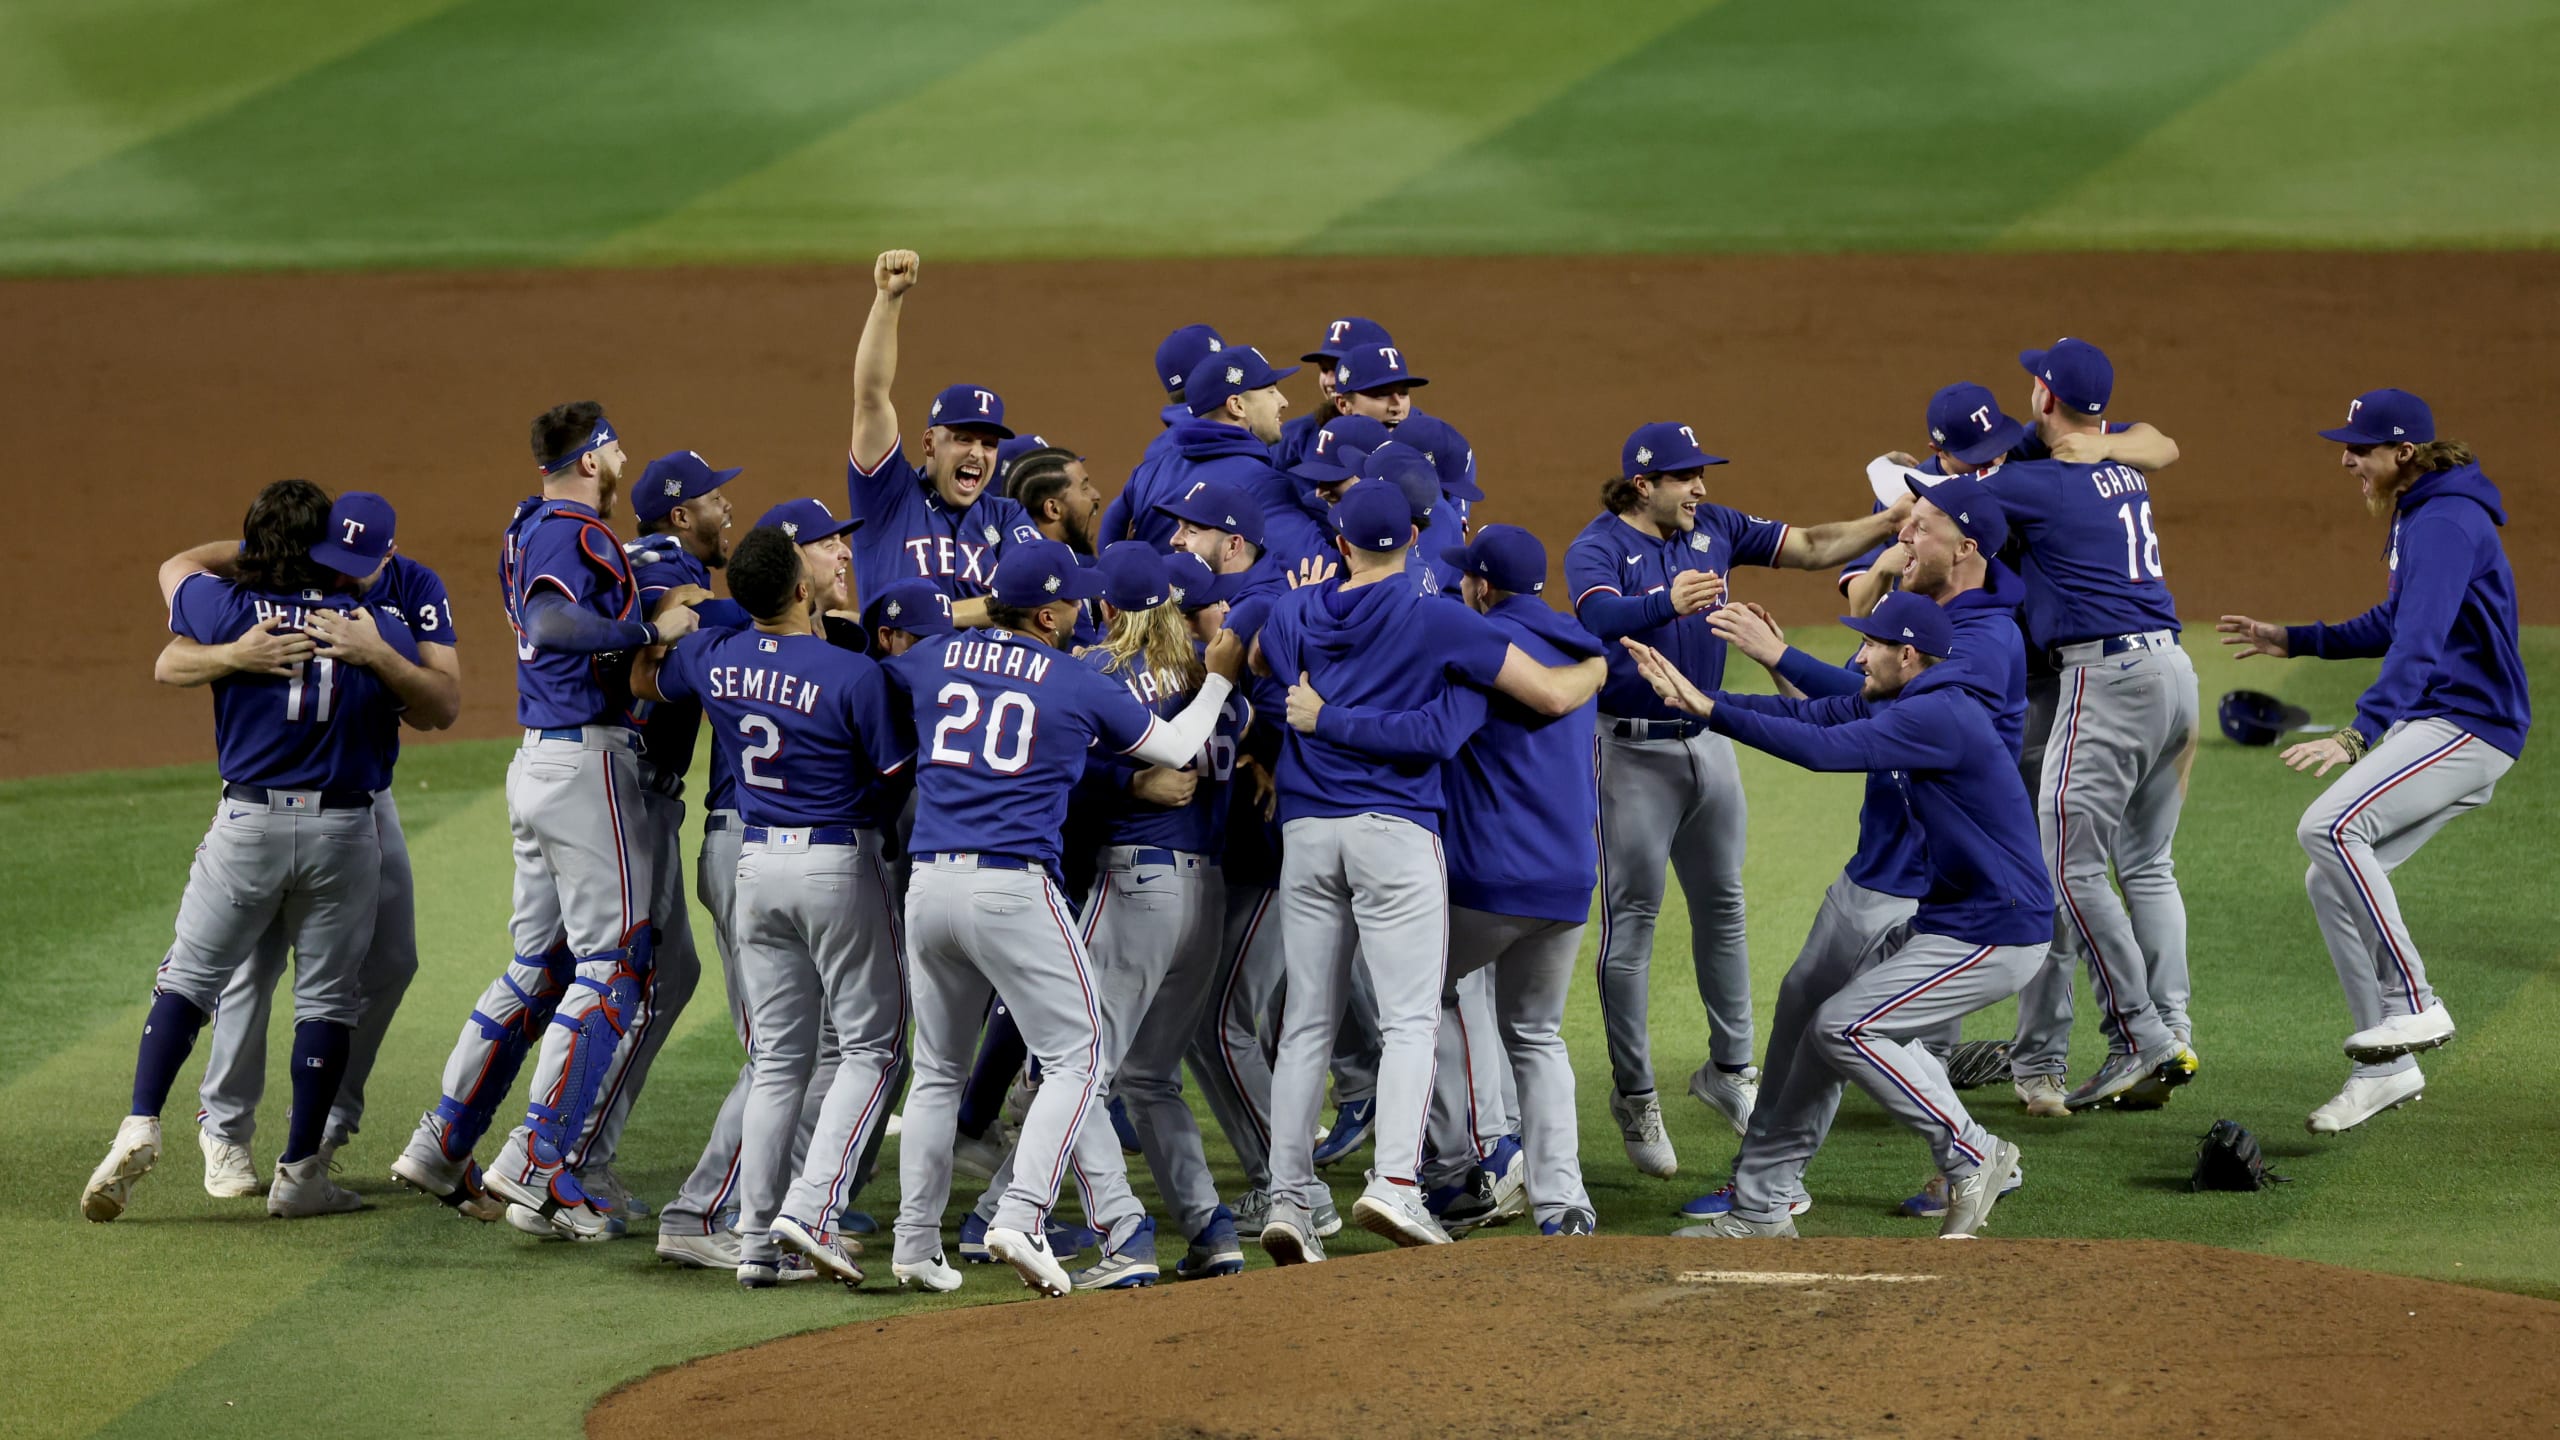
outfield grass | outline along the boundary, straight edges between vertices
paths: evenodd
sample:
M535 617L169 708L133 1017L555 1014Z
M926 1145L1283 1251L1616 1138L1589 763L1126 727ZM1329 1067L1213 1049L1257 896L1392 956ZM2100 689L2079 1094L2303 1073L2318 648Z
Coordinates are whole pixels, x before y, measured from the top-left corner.
M2033 0L1589 0L1575 7L1305 0L1281 8L1116 0L916 7L879 0L560 0L396 0L356 7L297 0L20 0L0 10L0 272L863 258L893 239L947 258L1237 254L2029 248L2547 246L2560 236L2560 108L2533 99L2560 58L2560 12L2541 0L2186 0L2061 10Z
M0 977L0 1337L11 1357L0 1431L13 1436L376 1433L416 1422L566 1436L591 1398L616 1381L686 1357L850 1319L1021 1296L1007 1274L974 1268L961 1295L933 1301L812 1286L746 1296L725 1279L656 1264L644 1239L598 1248L555 1245L464 1223L383 1178L470 1001L500 956L508 889L500 744L416 747L401 765L401 801L418 872L423 969L374 1079L372 1122L345 1156L349 1177L378 1204L367 1214L287 1225L267 1222L258 1203L205 1198L186 1120L192 1067L171 1110L169 1153L126 1221L100 1228L77 1219L77 1188L122 1114L143 1001L211 791L201 766L0 785L0 902L12 942ZM2560 1233L2535 1222L2560 1176L2560 1139L2539 1096L2560 1055L2560 978L2551 965L2560 910L2560 779L2530 755L2487 810L2452 827L2404 872L2403 901L2464 1034L2429 1065L2428 1100L2343 1138L2312 1141L2299 1122L2343 1077L2344 1008L2309 917L2290 828L2317 786L2216 737L2202 752L2178 852L2193 919L2201 1080L2165 1112L2029 1122L1997 1091L1976 1092L1993 1126L2025 1145L2030 1188L1999 1211L2000 1235L2178 1238L2560 1297ZM1748 876L1760 1014L1853 837L1856 779L1810 776L1745 752L1753 831ZM1606 1232L1667 1232L1676 1203L1717 1182L1734 1141L1692 1101L1669 1105L1684 1174L1668 1183L1635 1175L1610 1129L1594 990L1581 984L1570 1009L1589 1180ZM626 1140L626 1171L657 1199L679 1181L739 1060L713 977L673 1038ZM1888 1212L1929 1170L1923 1148L1854 1091L1810 1179L1820 1206L1800 1223L1805 1234L1920 1235L1928 1228ZM2182 1188L2197 1133L2218 1114L2252 1125L2294 1184L2260 1195L2191 1195ZM2325 718L2342 717L2368 666L2230 664L2201 655L2207 703L2238 678L2286 692ZM1655 975L1656 1052L1676 1066L1703 1054L1704 1026L1683 960ZM2560 676L2560 631L2528 631L2527 664ZM1675 890L1658 943L1667 957L1687 950ZM282 1115L271 1107L258 1154L270 1162ZM1976 1019L1974 1034L2005 1033L2005 1008ZM2097 1041L2084 1017L2075 1051L2084 1069ZM1380 1242L1348 1231L1335 1252L1358 1253Z

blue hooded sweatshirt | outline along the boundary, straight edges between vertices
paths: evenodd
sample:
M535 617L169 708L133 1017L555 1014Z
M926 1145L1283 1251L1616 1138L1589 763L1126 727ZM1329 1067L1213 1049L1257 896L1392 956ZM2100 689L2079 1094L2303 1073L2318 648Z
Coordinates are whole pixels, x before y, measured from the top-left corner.
M1296 483L1272 467L1272 449L1243 428L1218 421L1191 419L1172 428L1170 450L1142 464L1104 512L1101 534L1105 543L1133 537L1165 549L1170 543L1177 521L1153 507L1183 494L1197 481L1215 479L1238 487L1256 500L1264 510L1264 551L1292 566L1305 556L1330 553L1328 540L1298 500Z
M1907 822L1918 837L1926 878L1913 928L1975 944L2031 945L2052 941L2054 901L2042 854L2034 808L2017 771L2015 753L2001 740L1990 709L1951 660L1934 666L1906 684L1897 698L1878 704L1853 695L1800 701L1762 699L1748 709L1719 695L1707 728L1812 770L1880 772L1900 792Z
M2499 489L2473 463L2423 476L2399 497L2391 526L2386 597L2380 605L2345 623L2288 627L2290 654L2331 659L2382 656L2381 674L2359 701L2354 727L2371 745L2397 722L2442 717L2512 757L2519 756L2531 724L2530 699L2520 655L2515 580L2498 532L2506 521Z

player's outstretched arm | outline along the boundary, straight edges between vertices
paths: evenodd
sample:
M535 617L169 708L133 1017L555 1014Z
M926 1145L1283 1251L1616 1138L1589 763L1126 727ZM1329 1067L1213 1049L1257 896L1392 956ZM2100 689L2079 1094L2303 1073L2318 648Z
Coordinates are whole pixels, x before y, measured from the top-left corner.
M163 562L158 570L158 582L164 605L172 603L178 585L190 574L207 572L228 578L235 572L239 541L225 540L206 543L178 553Z
M1632 639L1619 642L1636 662L1639 674L1669 707L1703 718L1713 713L1713 701L1701 691L1667 658L1651 647Z
M1909 557L1908 551L1897 542L1880 552L1867 569L1844 582L1841 588L1851 614L1860 618L1869 614L1891 589Z
M875 295L857 347L854 368L854 406L849 453L856 466L877 466L898 443L898 420L890 396L898 365L898 329L905 295L920 276L920 257L911 250L890 250L876 257L874 271Z
M1232 631L1221 631L1208 647L1204 659L1209 672L1182 711L1170 721L1154 719L1139 742L1126 753L1147 764L1176 768L1190 765L1214 730L1222 707L1241 674L1245 661L1245 645Z
M1414 763L1437 763L1451 760L1481 726L1488 712L1485 694L1469 685L1450 685L1428 704L1415 710L1395 710L1324 703L1303 672L1289 693L1288 720L1292 728L1377 758Z
M2088 432L2065 435L2051 447L2054 459L2070 464L2094 464L2112 461L2130 465L2151 474L2174 465L2181 456L2176 442L2147 422L2137 422L2118 433Z
M393 633L384 632L369 606L345 611L313 611L306 616L305 627L319 655L372 671L403 705L403 722L420 730L434 730L449 727L459 713L459 684L419 663L413 657L416 646L404 627L393 621Z
M2225 646L2237 648L2233 659L2243 660L2257 656L2287 658L2290 654L2287 627L2257 620L2243 615L2224 615L2218 620L2217 629Z
M1502 693L1546 717L1561 717L1591 700L1606 679L1606 662L1597 655L1570 665L1550 666L1539 663L1514 645L1509 647L1493 685Z
M230 643L209 646L182 636L172 638L155 661L154 679L159 683L184 688L204 685L234 672L289 677L315 653L312 639L298 632L280 631L282 616L270 615Z
M1913 501L1907 496L1883 512L1853 520L1789 529L1773 562L1780 568L1816 569L1835 568L1894 538L1908 518Z

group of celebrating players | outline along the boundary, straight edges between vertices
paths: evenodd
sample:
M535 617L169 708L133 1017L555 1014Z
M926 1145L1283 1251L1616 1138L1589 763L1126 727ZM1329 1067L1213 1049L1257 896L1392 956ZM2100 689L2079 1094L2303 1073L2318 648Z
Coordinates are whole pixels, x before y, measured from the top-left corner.
M891 1270L900 1285L956 1289L941 1222L956 1168L988 1183L950 1248L1052 1294L1154 1283L1159 1218L1185 1246L1176 1277L1237 1274L1250 1237L1278 1264L1318 1261L1343 1221L1320 1169L1372 1149L1349 1222L1409 1246L1528 1216L1545 1235L1594 1234L1561 1019L1594 894L1613 1117L1637 1170L1674 1175L1648 1039L1646 990L1666 869L1682 884L1711 1047L1687 1087L1742 1137L1730 1182L1681 1206L1686 1236L1789 1237L1844 1083L1855 1082L1931 1148L1933 1175L1905 1207L1969 1238L2023 1181L2019 1149L1967 1111L1945 1065L1965 1015L2022 996L2007 1069L2028 1114L2161 1104L2199 1072L2172 842L2200 725L2197 684L2164 575L2150 486L2178 451L2156 428L2108 421L2113 367L2083 340L2027 352L2028 418L1963 382L1928 399L1929 454L1880 457L1869 515L1798 527L1712 504L1693 426L1639 425L1562 563L1571 610L1549 604L1547 549L1519 526L1470 524L1476 457L1455 427L1412 406L1425 377L1377 323L1338 318L1311 352L1323 413L1286 419L1285 368L1199 324L1159 348L1165 429L1107 507L1074 450L1014 432L993 389L941 389L911 460L890 395L916 255L884 253L857 353L846 513L809 498L776 505L734 542L725 470L686 450L650 460L627 489L640 537L613 529L628 462L601 406L561 405L533 423L541 485L506 526L498 562L524 736L506 777L516 874L510 960L477 1001L393 1176L472 1217L564 1239L609 1240L652 1211L615 1171L622 1126L699 978L680 845L697 734L712 735L695 893L709 913L744 1063L686 1183L656 1211L659 1255L761 1287L802 1277L861 1282L862 1195L886 1135L900 1136ZM115 1220L161 1152L161 1111L200 1030L213 1024L199 1129L207 1189L295 1218L361 1207L329 1170L361 1119L367 1073L417 964L410 866L390 788L401 729L451 725L461 697L451 601L436 574L399 553L388 502L282 480L257 496L242 533L162 566L172 632L157 677L213 689L222 795L155 982L127 1117L81 1196L88 1219ZM2308 1127L2344 1131L2420 1093L2416 1054L2452 1038L2387 877L2449 819L2488 800L2530 727L2498 492L2414 395L2375 390L2324 432L2390 532L2383 602L2338 626L2221 621L2242 654L2382 657L2352 722L2283 756L2334 780L2301 822L2310 895L2348 1001L2350 1077ZM1755 1038L1740 884L1746 824L1736 741L1812 769L1866 774L1858 841L1781 988L1765 1045ZM1789 643L1765 608L1727 598L1735 566L1838 569L1858 650L1845 666ZM270 995L291 953L295 1025L289 1134L270 1180L250 1162ZM2087 971L2108 1051L2076 1086L2065 1075L2076 978ZM1186 1068L1243 1167L1245 1193L1223 1199L1183 1089ZM1726 692L1729 650L1767 667L1777 695ZM530 1058L524 1113L483 1162L477 1153ZM1162 1207L1152 1215L1129 1183L1141 1155ZM1071 1174L1085 1225L1050 1218Z

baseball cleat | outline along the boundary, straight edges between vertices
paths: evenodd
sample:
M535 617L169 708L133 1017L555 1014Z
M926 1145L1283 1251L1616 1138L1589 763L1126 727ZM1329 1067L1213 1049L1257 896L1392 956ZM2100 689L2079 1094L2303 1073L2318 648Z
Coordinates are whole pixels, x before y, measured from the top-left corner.
M985 1241L990 1222L973 1212L962 1218L959 1229L957 1248L962 1262L976 1264L994 1263L995 1258L988 1249Z
M1729 1182L1726 1186L1695 1198L1680 1207L1677 1213L1684 1218L1695 1220L1705 1220L1721 1214L1731 1213L1736 1199L1736 1187ZM1798 1196L1789 1201L1787 1214L1791 1217L1806 1214L1814 1205L1809 1196Z
M128 1206L131 1187L154 1167L159 1156L162 1137L160 1120L156 1116L130 1115L122 1120L110 1149L89 1177L81 1198L81 1213L92 1223L108 1223L119 1217Z
M1321 1240L1316 1234L1310 1214L1303 1208L1283 1202L1275 1202L1271 1207L1270 1217L1259 1236L1260 1244L1276 1266L1323 1262L1326 1258Z
M1650 1091L1633 1096L1612 1092L1609 1109L1621 1132L1629 1159L1639 1172L1655 1178L1669 1178L1677 1173L1676 1153L1664 1129L1658 1095Z
M947 1264L942 1254L938 1251L930 1260L913 1264L892 1261L892 1275L901 1289L913 1285L932 1293L950 1293L960 1288L964 1280L961 1272Z
M503 1217L506 1224L522 1233L545 1239L560 1238L553 1230L547 1218L538 1210L510 1202L505 1205Z
M843 1210L838 1213L836 1228L839 1232L855 1235L869 1235L878 1233L880 1227L876 1218L868 1212L856 1210Z
M2062 1076L2047 1074L2038 1074L2018 1078L2013 1081L2013 1093L2029 1115L2047 1118L2067 1117L2071 1112L2066 1102L2066 1088Z
M1180 1280L1223 1277L1241 1273L1245 1266L1235 1218L1224 1205L1215 1208L1200 1232L1193 1236L1186 1254L1175 1266L1175 1277Z
M1450 1238L1426 1206L1418 1187L1372 1176L1352 1208L1351 1219L1361 1227L1405 1248L1450 1243Z
M1437 1220L1445 1233L1454 1238L1492 1222L1499 1208L1490 1175L1480 1166L1471 1166L1462 1181L1433 1189L1424 1198L1424 1206Z
M1567 1209L1557 1220L1541 1222L1540 1233L1546 1236L1589 1236L1596 1233L1596 1218L1590 1211L1576 1207Z
M447 1160L424 1127L390 1165L391 1177L397 1182L457 1210L462 1216L485 1224L501 1220L506 1203L489 1193L479 1166L468 1155L459 1163Z
M204 1161L203 1185L207 1194L215 1198L244 1198L261 1194L266 1186L258 1175L248 1146L218 1139L208 1130L199 1128L198 1138Z
M826 1277L801 1254L786 1251L780 1255L777 1265L777 1271L780 1282L786 1284L814 1281Z
M1938 1239L1976 1239L1997 1201L2014 1187L2008 1183L2019 1176L2020 1147L1995 1137L1985 1161L1961 1175L1948 1175L1946 1209Z
M1156 1283L1161 1274L1154 1257L1155 1226L1152 1218L1142 1218L1132 1229L1128 1237L1102 1249L1095 1264L1072 1274L1070 1280L1075 1290L1100 1290L1148 1287Z
M1943 1218L1946 1213L1949 1189L1947 1177L1933 1174L1925 1183L1922 1190L1902 1202L1898 1208L1902 1214L1916 1218ZM1998 1197L2004 1199L2020 1190L2023 1184L2023 1166L2013 1168Z
M742 1260L738 1237L733 1231L723 1230L697 1235L673 1234L660 1230L654 1250L660 1259L688 1268L734 1270Z
M1491 1179L1496 1203L1495 1216L1487 1223L1498 1225L1520 1217L1527 1212L1528 1202L1526 1183L1527 1166L1523 1146L1518 1135L1505 1135L1498 1140L1491 1154L1480 1163Z
M991 1126L987 1134L977 1137L955 1134L953 1156L953 1167L956 1173L981 1181L990 1181L1002 1165L1010 1148L1010 1140L1003 1134L1000 1126Z
M1261 1189L1251 1189L1239 1198L1232 1207L1233 1220L1239 1232L1257 1234L1269 1220L1273 1206L1273 1199L1269 1192Z
M852 1262L852 1253L842 1239L804 1225L791 1216L777 1216L770 1233L780 1245L804 1258L814 1267L851 1288L860 1286L865 1274Z
M2200 1070L2200 1062L2192 1049L2182 1044L2177 1053L2114 1099L2115 1108L2127 1110L2152 1110L2164 1108L2174 1090L2192 1081Z
M1331 1194L1328 1190L1310 1213L1314 1235L1320 1239L1330 1239L1342 1230L1344 1223L1341 1215Z
M1040 1082L1027 1067L1008 1088L1005 1100L1000 1108L1000 1118L1008 1125L1019 1127L1027 1117L1031 1106L1038 1093Z
M564 1204L554 1207L547 1216L551 1230L562 1238L574 1241L599 1243L621 1238L628 1230L627 1222L619 1215L604 1209L590 1200L575 1204Z
M2414 1066L2406 1070L2378 1076L2352 1076L2337 1095L2314 1110L2307 1119L2307 1129L2314 1134L2335 1134L2357 1127L2381 1112L2420 1100L2425 1083L2423 1073Z
M627 1219L645 1219L652 1213L651 1208L628 1188L609 1161L576 1171L578 1185L583 1193L598 1202L599 1206Z
M2455 1037L2455 1025L2442 1001L2433 1002L2420 1012L2391 1017L2380 1024L2351 1034L2344 1042L2344 1053L2358 1062L2370 1064L2443 1046Z
M1703 1065L1691 1076L1688 1088L1691 1095L1726 1120L1738 1136L1747 1133L1750 1116L1757 1103L1761 1072L1757 1066L1746 1066L1738 1072L1726 1071L1709 1062Z
M2090 1078L2066 1096L2064 1103L2069 1110L2077 1111L2111 1099L2129 1090L2176 1057L2181 1048L2172 1037L2157 1045L2138 1052L2113 1051Z
M1073 1287L1070 1277L1051 1252L1045 1237L1034 1237L1006 1227L989 1227L986 1243L991 1254L1012 1267L1028 1287L1045 1297L1055 1298L1067 1295Z
M335 1183L328 1173L328 1156L317 1153L295 1162L279 1161L267 1198L267 1211L271 1218L304 1218L326 1214L345 1213L366 1209L366 1201L359 1194Z
M773 1260L742 1260L735 1269L736 1282L743 1289L771 1288L781 1283L778 1263Z
M891 1115L885 1123L885 1135L889 1137L896 1137L902 1134L903 1126L903 1111Z
M1375 1101L1371 1100L1346 1103L1340 1106L1325 1139L1313 1152L1314 1163L1319 1167L1328 1166L1345 1158L1360 1147L1368 1137L1375 1120Z
M1799 1239L1791 1217L1770 1222L1754 1221L1729 1211L1714 1217L1703 1224L1679 1228L1672 1232L1676 1238L1740 1238Z

